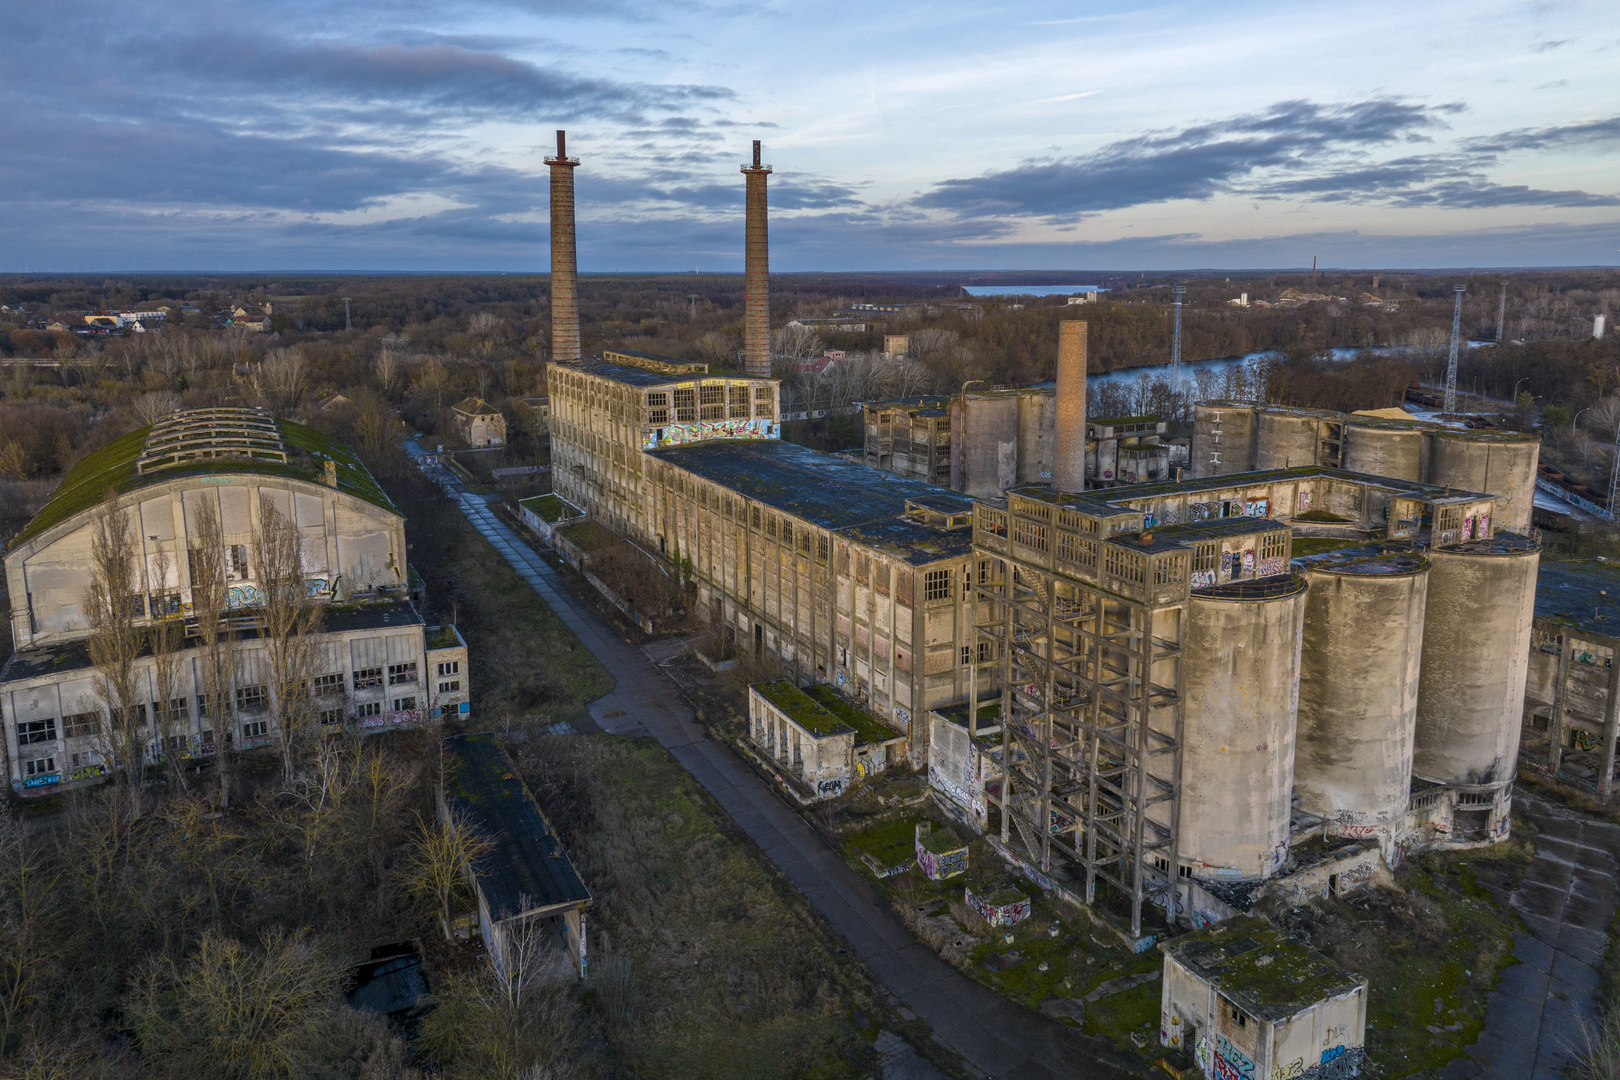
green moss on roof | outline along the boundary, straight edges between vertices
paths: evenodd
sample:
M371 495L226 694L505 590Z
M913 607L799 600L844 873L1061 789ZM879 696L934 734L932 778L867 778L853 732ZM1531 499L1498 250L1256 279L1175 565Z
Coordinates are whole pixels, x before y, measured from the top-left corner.
M874 744L902 737L899 733L878 721L840 695L831 684L816 684L805 691L806 695L856 732L856 745Z
M556 494L551 493L521 500L519 505L531 511L549 524L554 524L562 519L582 516L582 512Z
M1362 984L1362 980L1317 951L1288 940L1264 918L1243 916L1165 943L1159 947L1208 982L1244 1010L1264 1020L1284 1019L1311 1005L1350 992Z
M450 624L424 628L426 648L431 650L461 647L464 645L455 627Z
M936 855L944 854L964 849L968 846L947 826L934 824L929 832L918 834L917 841L927 851Z
M769 702L806 730L818 736L828 736L854 731L852 727L789 681L782 680L772 683L755 684L754 689Z
M334 461L339 490L396 514L397 509L355 453L344 444L309 427L286 420L276 420L283 442L291 449L318 460L312 465L299 462L296 453L288 463L226 458L191 461L139 475L135 464L141 454L151 427L137 429L86 455L69 470L49 500L12 542L16 546L99 504L109 491L119 495L186 476L233 474L274 476L324 485L324 459Z

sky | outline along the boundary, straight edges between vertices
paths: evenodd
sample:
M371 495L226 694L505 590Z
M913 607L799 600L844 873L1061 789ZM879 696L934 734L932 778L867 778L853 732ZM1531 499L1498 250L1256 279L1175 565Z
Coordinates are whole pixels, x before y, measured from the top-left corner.
M0 0L0 271L530 271L547 269L547 156L565 127L577 179L582 271L741 270L743 177L752 139L762 139L770 176L773 271L1032 269L1163 270L1199 268L1408 267L1620 265L1620 4L1605 0L1065 5L1054 3L647 2L643 0L256 0Z

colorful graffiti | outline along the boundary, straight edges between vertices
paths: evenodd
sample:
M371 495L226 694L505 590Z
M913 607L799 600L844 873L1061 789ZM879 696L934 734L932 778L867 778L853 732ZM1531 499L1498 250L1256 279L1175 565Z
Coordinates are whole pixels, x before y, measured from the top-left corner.
M1206 588L1213 587L1216 582L1216 576L1214 571L1194 571L1191 576L1191 588Z
M769 440L778 438L778 426L774 420L762 419L749 420L736 419L680 424L670 424L647 433L643 440L643 450L652 450L662 446L675 446L704 441L723 439Z
M1254 549L1247 549L1242 552L1242 570L1245 575L1249 575L1253 573L1255 568L1255 553Z
M819 780L817 787L818 797L836 797L842 795L849 783L847 776Z
M1293 1061L1285 1064L1274 1065L1270 1080L1297 1080L1303 1076L1304 1072L1303 1058L1297 1058Z
M249 584L238 584L229 586L227 592L226 606L228 610L262 606L263 600L262 594L256 586Z
M1020 896L1017 900L1000 904L993 903L984 896L975 895L969 887L964 892L964 898L968 906L982 917L991 926L1012 926L1028 918L1031 912L1029 898Z
M1245 501L1243 504L1245 516L1264 517L1269 516L1269 499L1259 499L1251 501Z
M1261 560L1258 565L1258 575L1263 577L1279 575L1285 572L1287 568L1287 562L1279 555Z
M1255 1068L1253 1061L1223 1035L1217 1035L1214 1048L1214 1077L1218 1080L1254 1080Z
M1301 1080L1351 1080L1360 1076L1367 1059L1364 1048L1339 1045L1323 1052L1320 1063L1303 1072Z
M53 785L60 783L62 779L61 773L52 773L28 777L23 780L23 788L35 788Z

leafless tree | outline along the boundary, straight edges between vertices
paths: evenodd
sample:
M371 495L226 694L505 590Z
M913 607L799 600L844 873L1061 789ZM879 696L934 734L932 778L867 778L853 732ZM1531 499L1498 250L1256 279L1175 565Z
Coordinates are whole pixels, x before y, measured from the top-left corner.
M51 927L52 913L57 910L52 894L58 874L51 870L26 826L9 815L0 816L0 1055L5 1053L24 1011L36 1000L41 978L53 958Z
M959 335L954 331L936 327L924 327L913 331L908 336L908 356L912 359L924 364L946 352L959 341Z
M464 814L452 807L431 822L419 819L406 876L407 887L416 894L432 900L437 908L446 940L453 940L452 920L458 902L466 895L474 861L488 846Z
M199 659L208 719L211 724L220 806L229 806L231 788L230 734L233 730L235 713L233 696L237 658L237 632L229 623L229 600L224 539L217 508L209 498L198 503L189 555L192 605L199 642Z
M773 353L776 358L793 361L809 358L821 354L824 348L822 341L810 328L800 325L787 325L773 334Z
M306 364L302 352L297 349L278 348L269 351L260 369L260 389L272 411L283 412L296 408L303 394L306 382Z
M186 787L184 762L190 748L190 725L186 697L181 691L181 658L187 638L178 612L169 612L160 601L155 606L145 633L153 660L154 714L152 718L159 752L165 755L177 784L183 791ZM160 551L153 562L158 592L166 591L172 563L171 555Z
M320 610L306 586L297 525L268 497L261 497L260 534L254 557L254 569L260 596L260 636L282 749L284 785L294 782L297 759L314 726L312 686L316 637L320 627Z
M399 372L401 364L400 354L385 344L379 351L373 363L374 370L379 387L385 395L390 392Z
M178 411L184 406L178 394L168 391L156 391L139 395L132 400L132 408L143 425L151 425L163 417Z
M129 792L132 816L139 816L145 724L137 668L145 636L139 621L145 612L143 576L137 566L137 548L128 513L118 506L110 491L92 528L90 583L85 602L92 629L86 643L93 667L95 689L106 709L100 732L103 755L111 759Z

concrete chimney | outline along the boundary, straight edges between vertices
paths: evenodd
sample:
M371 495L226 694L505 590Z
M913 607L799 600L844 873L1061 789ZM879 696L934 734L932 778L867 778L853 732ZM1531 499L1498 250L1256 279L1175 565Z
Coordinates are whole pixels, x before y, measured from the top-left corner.
M1084 490L1085 477L1086 415L1087 322L1068 320L1059 322L1059 336L1056 381L1055 449L1053 471L1054 488L1061 493L1078 493Z
M550 170L550 209L552 360L558 362L578 361L581 357L575 227L574 169L579 165L578 159L567 157L564 130L557 130L557 156L544 159Z
M773 170L761 163L761 143L756 139L753 143L753 162L740 169L746 178L745 318L744 333L744 368L747 375L768 378L771 374L771 350L769 316L768 267L767 177Z

